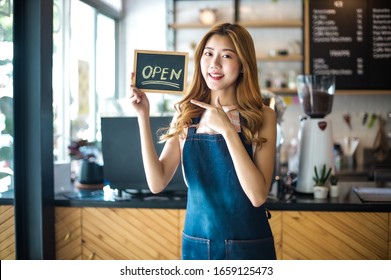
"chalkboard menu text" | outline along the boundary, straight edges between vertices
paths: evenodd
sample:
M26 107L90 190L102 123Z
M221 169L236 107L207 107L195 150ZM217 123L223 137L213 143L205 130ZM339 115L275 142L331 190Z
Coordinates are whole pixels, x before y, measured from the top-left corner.
M391 89L391 1L387 0L310 0L309 4L310 44L310 74L325 75L336 75L336 89L376 89L380 90Z

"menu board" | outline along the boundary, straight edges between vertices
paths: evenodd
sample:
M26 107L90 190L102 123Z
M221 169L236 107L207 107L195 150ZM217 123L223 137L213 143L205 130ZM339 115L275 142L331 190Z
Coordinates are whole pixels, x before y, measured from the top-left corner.
M310 74L325 75L336 75L336 89L360 89L383 90L391 89L391 0L310 0L309 4L310 42Z

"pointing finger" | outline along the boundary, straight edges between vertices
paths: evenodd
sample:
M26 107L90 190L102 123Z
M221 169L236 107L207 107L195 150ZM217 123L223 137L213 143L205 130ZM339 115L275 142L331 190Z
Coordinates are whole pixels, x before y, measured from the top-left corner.
M218 95L215 99L215 106L219 108L222 108L222 106L219 99L219 97Z

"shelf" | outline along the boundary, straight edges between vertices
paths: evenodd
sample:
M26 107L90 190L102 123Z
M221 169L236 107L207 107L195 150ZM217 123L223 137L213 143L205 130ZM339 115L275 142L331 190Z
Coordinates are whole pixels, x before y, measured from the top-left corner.
M169 24L168 27L174 29L189 29L206 28L210 28L214 25L208 25L200 23L171 23L173 24Z
M369 89L371 90L362 89L346 90L340 89L336 89L335 94L338 95L389 95L391 94L391 90L377 90Z
M389 90L338 90L338 89L335 91L335 95L386 95L390 95L391 91ZM271 92L275 94L282 95L290 96L297 95L297 89L281 88L266 88L262 87L262 90L266 90Z
M303 27L303 22L300 20L287 20L269 21L264 20L260 21L240 21L237 23L245 27L253 27L278 28L299 28Z
M261 56L257 57L257 61L261 61L269 62L267 61L278 62L287 62L292 61L292 62L296 61L299 62L303 61L303 56L301 55L288 55L284 56L278 55L280 56Z
M259 12L250 7L254 4L257 8L264 7L255 2L250 5L234 0L233 17L224 16L223 18L221 12L226 8L216 5L220 13L215 24L204 24L199 21L197 16L200 6L184 5L180 6L172 5L172 16L167 25L171 36L170 47L176 48L177 47L181 48L188 41L192 40L192 33L208 30L216 24L227 22L234 22L246 28L252 34L257 53L257 63L261 64L261 68L274 72L278 72L282 79L289 76L289 72L301 73L303 72L305 57L304 59L303 37L304 19L300 9L295 9L295 14L290 11L283 13L279 13L274 9L265 17L261 17ZM272 88L264 88L279 95L293 96L298 94L296 89L271 87ZM289 48L289 44L296 41L300 43L294 50ZM280 85L272 80L270 85ZM259 84L267 84L261 78ZM287 81L283 81L282 85L288 85ZM242 7L251 9L241 11ZM269 52L275 50L275 55ZM172 3L177 3L181 1L176 0ZM264 45L264 40L269 41ZM262 14L268 13L264 10ZM179 11L179 16L175 13Z
M289 55L285 56L258 56L257 59L258 62L302 62L303 60L303 56L301 55ZM192 61L192 58L189 58L189 61Z
M263 88L266 90L276 94L287 95L292 95L297 94L297 89L283 88Z
M272 28L301 28L303 25L302 21L298 20L294 20L274 21L267 21L261 20L263 21L240 21L237 23L245 27ZM209 28L213 26L215 24L207 25L200 23L194 22L196 23L176 23L168 24L169 28L176 29L181 29L202 28ZM215 23L218 24L219 22Z

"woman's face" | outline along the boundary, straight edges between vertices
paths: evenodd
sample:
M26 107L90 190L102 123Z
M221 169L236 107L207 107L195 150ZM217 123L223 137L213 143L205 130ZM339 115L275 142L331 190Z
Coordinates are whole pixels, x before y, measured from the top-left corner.
M211 91L215 91L230 92L234 93L236 88L236 82L240 73L242 66L235 48L232 42L228 36L217 35L213 35L206 43L200 63L201 70L203 77Z

